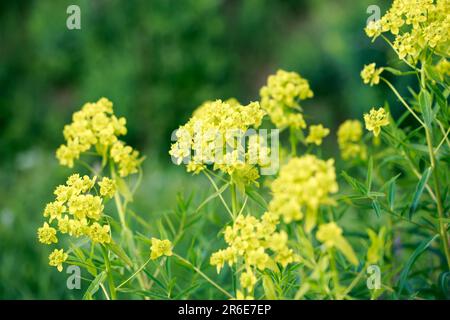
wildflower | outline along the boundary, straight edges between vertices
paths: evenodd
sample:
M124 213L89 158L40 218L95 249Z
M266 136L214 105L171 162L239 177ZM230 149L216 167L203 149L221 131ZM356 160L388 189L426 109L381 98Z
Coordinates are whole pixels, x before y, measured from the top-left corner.
M373 38L377 38L380 34L381 36L382 30L381 21L379 20L375 20L377 21L370 21L367 26L366 25L365 31L368 37Z
M367 156L367 151L365 146L362 142L362 135L363 131L361 122L357 120L347 120L340 125L337 133L338 139L338 144L340 149L341 155L344 160L355 158L365 159Z
M393 42L393 46L400 59L406 59L412 63L416 63L422 51L430 49L446 52L450 35L448 32L450 23L448 14L450 7L448 0L438 0L434 1L428 0L393 0L391 7L381 19L377 21L370 22L365 29L367 35L374 39L383 33L390 32L394 38Z
M322 139L328 135L330 131L328 128L324 128L323 125L319 124L320 125L311 125L309 128L309 134L306 139L306 143L313 143L319 146L320 145L322 144Z
M241 273L240 280L241 287L244 289L247 289L247 291L252 292L257 281L257 279L253 272L252 273L251 269L247 269L247 270Z
M50 244L59 242L56 236L56 229L50 227L48 223L46 221L43 226L44 227L39 228L38 231L38 237L40 242L46 244Z
M47 204L44 211L44 217L49 217L50 222L55 219L61 217L62 213L66 211L66 207L62 203L58 201L54 201Z
M444 80L446 76L450 76L450 63L447 59L443 58L435 65L435 68L442 80Z
M331 223L320 225L320 226L316 234L316 238L321 242L328 248L332 248L334 247L338 249L352 264L356 265L358 264L358 260L352 248L345 238L344 238L342 234L342 230L335 222L329 222Z
M97 196L94 196L90 194L85 194L87 195L81 194L83 195L72 196L68 202L68 210L70 214L75 216L78 219L88 218L96 220L99 220L102 214L104 208L101 197Z
M116 191L116 185L115 181L107 177L104 177L98 184L100 187L100 193L103 197L107 197L112 198L114 195Z
M151 253L151 259L156 259L164 255L165 256L172 256L172 243L168 240L161 240L154 238L152 238Z
M138 168L143 160L142 158L139 158L139 151L135 150L130 146L125 145L122 141L116 141L113 145L111 149L111 156L114 161L118 164L119 168L119 173L121 177L125 177L131 174L138 172Z
M96 222L94 222L89 228L89 236L92 241L96 243L110 243L111 241L110 233L110 229L109 225L103 225L103 226Z
M233 248L229 247L228 248L221 250L218 251L212 254L210 258L210 264L214 266L216 266L217 273L220 273L221 270L227 262L230 266L237 261L237 256L236 252Z
M275 229L280 220L271 213L266 213L259 219L251 215L245 216L241 214L235 220L232 226L227 226L224 233L225 242L229 245L227 248L216 252L211 256L210 261L211 265L216 266L218 274L226 262L231 266L241 257L245 266L249 271L252 267L261 270L272 267L276 262L280 262L285 266L289 263L296 261L295 257L292 250L288 248L287 239L287 234L283 232L277 233Z
M272 182L271 189L273 194L273 198L269 205L269 211L283 218L286 223L296 220L301 220L305 217L305 228L308 232L315 226L317 217L317 212L320 205L328 205L334 203L328 194L338 192L338 186L336 181L336 177L333 158L326 161L317 158L313 155L306 155L299 158L294 158L281 168L279 177Z
M70 221L68 216L66 214L64 217L59 219L58 222L58 230L63 234L69 233L70 229Z
M300 112L301 110L299 102L313 97L313 91L310 89L309 82L298 74L294 72L289 72L282 70L278 70L276 74L268 76L267 85L261 88L260 92L261 100L261 106L269 115L271 120L278 128L283 129L287 127L295 128L297 129L307 127L303 117L303 116Z
M265 113L256 101L244 106L233 99L225 101L219 100L206 102L197 109L189 121L176 131L177 141L172 145L169 153L178 165L185 161L188 172L198 173L205 169L208 165L212 165L214 170L219 170L231 176L235 183L245 185L255 182L259 177L256 167L267 159L268 150L260 140L250 135L248 148L239 143L249 129L257 128L261 125L262 119Z
M110 229L109 225L102 225L101 222L104 208L102 196L90 194L96 182L96 177L82 176L78 174L73 174L67 179L65 184L57 186L54 192L56 200L46 205L43 215L48 218L48 222L45 222L43 227L38 229L39 241L47 244L56 243L58 240L56 236L58 232L77 238L83 236L87 237L94 243L111 243ZM112 180L108 178L105 178L98 184L106 186L109 192L109 185ZM56 228L49 226L55 220L57 220Z
M68 256L68 254L64 252L64 250L63 249L57 250L59 249L55 249L49 256L49 265L57 267L57 269L60 273L63 269L63 268L62 264L67 260Z
M373 107L368 114L364 114L364 118L366 129L370 131L373 131L375 138L379 135L382 126L385 126L389 124L388 114L383 107L376 110Z
M366 64L361 72L361 79L362 77L364 83L366 84L370 84L370 86L371 86L379 84L380 80L380 74L383 72L384 68L376 68L376 64L374 63L370 63L372 64L367 65Z
M88 151L93 147L103 157L108 156L108 150L111 150L111 156L119 166L119 172L122 177L137 172L136 168L143 159L138 159L138 153L117 138L127 133L125 118L117 118L113 113L113 106L111 102L105 98L101 98L96 103L87 103L78 111L73 114L71 123L65 126L63 132L66 143L61 145L56 151L56 155L61 165L73 167L74 161L80 158L81 154ZM120 150L120 156L117 155ZM114 156L112 153L114 148Z

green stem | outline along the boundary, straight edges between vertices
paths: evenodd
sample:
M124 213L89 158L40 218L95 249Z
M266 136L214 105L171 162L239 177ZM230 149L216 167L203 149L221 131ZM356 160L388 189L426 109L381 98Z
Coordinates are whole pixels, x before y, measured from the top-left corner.
M364 265L360 272L358 274L353 280L347 288L343 291L342 296L345 297L351 292L351 291L358 283L360 281L366 270L367 265Z
M228 297L228 298L232 299L235 298L224 289L219 285L211 279L198 268L192 264L192 263L175 253L172 255L184 263L188 265L196 272L207 281L216 288Z
M120 196L117 191L114 196L114 199L122 229L128 248L132 254L132 256L136 256L137 262L138 264L142 264L142 261L140 261L139 256L137 252L135 243L134 242L133 235L131 231L128 227L126 221L124 208ZM147 289L146 279L142 274L138 274L137 278L140 286L143 290ZM116 177L116 173L113 162L110 163L111 176L113 179Z
M294 158L297 154L297 138L295 134L295 130L292 128L290 128L290 138L291 150L291 154Z
M339 300L341 299L341 295L339 293L340 289L339 278L336 265L334 254L334 250L333 249L329 249L328 251L330 259L330 265L332 272L332 276L334 287L335 297L338 301Z
M233 218L233 214L231 210L229 208L226 202L221 193L218 194L218 195L221 201L225 208L232 218ZM213 186L213 187L217 193L218 191L219 193L219 189L217 185L209 174L205 171L203 171L203 172Z
M235 221L237 217L238 213L237 197L236 190L236 185L232 182L231 181L230 186L231 197L232 207L233 221ZM238 287L237 283L238 281L237 280L239 276L239 260L234 267L232 269L232 279L233 289L236 294L237 290L237 286Z
M433 144L430 130L427 126L423 126L425 127L426 138L429 156L434 178L434 182L437 206L439 218L439 232L442 240L444 252L447 262L449 270L450 268L450 256L448 235L444 221L444 211L442 203L441 192L439 182L439 177L438 164L436 160L435 155L433 148ZM425 65L425 61L422 59L421 72L421 89L424 90L426 85Z
M397 97L400 101L407 109L416 119L421 125L421 126L425 128L425 124L412 109L403 98L395 88L389 81L382 77L379 78L384 81Z
M116 300L117 298L116 292L116 288L114 284L114 279L112 273L108 252L105 248L104 246L101 246L103 256L107 274L108 278L108 283L110 291L111 298L112 300Z
M237 197L236 190L236 186L232 181L230 184L231 199L232 203L232 209L233 219L234 221L237 217L238 212Z
M149 258L137 271L126 280L119 285L116 289L118 289L120 288L131 280L143 270L151 260L151 258Z

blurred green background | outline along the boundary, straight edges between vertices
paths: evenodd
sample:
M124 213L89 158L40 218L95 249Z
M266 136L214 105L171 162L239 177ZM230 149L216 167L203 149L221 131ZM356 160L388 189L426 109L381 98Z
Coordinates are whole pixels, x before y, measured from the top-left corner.
M41 0L37 1L0 1L0 299L69 298L77 296L62 285L66 276L47 266L48 248L37 243L36 229L42 222L42 209L51 198L54 186L63 182L71 170L59 167L53 152L63 142L62 131L64 125L82 104L105 96L114 102L116 114L127 117L129 133L124 139L148 157L144 166L145 178L135 204L144 220L174 205L174 195L200 182L201 177L191 178L182 167L173 166L168 155L171 131L187 120L192 110L204 100L234 97L244 103L258 99L258 92L268 76L279 68L298 72L310 82L316 98L303 104L312 123L321 122L333 130L325 145L331 155L336 148L335 135L337 126L346 118L362 118L362 113L374 105L383 105L385 93L381 87L370 88L363 85L359 73L364 63L375 61L383 64L390 59L387 48L381 41L371 45L363 30L368 15L365 9L375 1L363 0L292 0L286 1L264 0L200 0L92 1ZM81 9L81 30L66 29L67 6L77 3ZM379 6L386 6L386 1L380 1Z

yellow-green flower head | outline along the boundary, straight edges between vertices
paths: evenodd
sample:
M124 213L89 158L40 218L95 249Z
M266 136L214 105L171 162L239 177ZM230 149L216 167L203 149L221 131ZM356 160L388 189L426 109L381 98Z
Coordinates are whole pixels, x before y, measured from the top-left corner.
M361 122L357 120L347 120L340 125L337 133L338 139L338 143L341 153L341 157L345 160L353 159L355 158L366 159L367 155L367 150L365 146L362 142L362 138L363 130Z
M67 260L68 256L67 252L66 254L63 249L57 250L59 249L55 249L49 256L49 265L52 266L56 267L59 272L60 272L64 269L63 268L62 264Z
M225 241L229 246L225 249L216 252L211 256L210 261L211 265L216 266L218 274L226 263L231 266L237 262L241 257L246 268L255 268L262 270L272 267L275 263L279 263L285 266L290 263L298 260L298 256L294 254L293 250L288 247L287 234L283 232L277 233L276 229L279 219L271 213L267 212L259 219L250 215L239 215L235 220L232 226L226 227L224 234Z
M358 260L352 248L345 238L343 237L342 233L342 229L334 222L329 222L331 223L320 225L320 226L316 234L316 238L321 242L328 248L337 248L352 264L356 265L358 264Z
M131 147L126 145L121 141L116 141L111 148L110 154L112 159L118 164L119 168L119 173L121 177L125 177L131 174L137 173L139 165L143 162L143 158L139 158L139 152Z
M247 270L241 273L240 280L241 287L244 289L247 289L247 291L252 292L257 281L257 279L255 275L251 269L249 267Z
M98 184L100 187L100 193L103 197L107 197L112 198L114 195L116 191L116 184L114 180L107 177L104 177Z
M309 128L309 134L306 138L306 143L310 144L313 143L317 145L321 145L322 143L323 138L329 135L330 129L326 128L322 126L324 125L320 124L318 125L311 125Z
M364 118L366 129L370 131L373 131L375 138L379 135L382 126L385 126L389 124L389 120L388 115L384 108L380 108L377 110L373 107L368 114L364 114Z
M380 20L370 22L365 30L367 35L374 39L384 33L389 32L394 37L393 46L397 53L400 59L406 59L411 62L416 63L421 52L428 49L436 50L441 52L448 53L449 47L450 31L450 18L448 14L450 7L450 2L447 0L394 0L390 8Z
M113 106L111 102L105 98L101 98L96 103L87 103L78 111L73 114L71 123L65 126L63 132L66 143L60 146L56 151L56 155L61 165L73 167L75 160L79 159L82 153L89 151L93 147L95 147L95 151L104 157L108 156L109 150L118 143L125 144L117 138L127 133L125 118L117 118L113 113ZM119 164L119 167L126 167L120 174L124 176L136 172L133 166L139 165L139 161L131 164L128 158L124 159L115 157L114 161ZM137 159L138 155L132 149L126 151L129 156Z
M197 109L189 121L178 129L176 134L177 140L171 147L169 154L175 159L176 163L180 164L187 159L189 161L186 165L188 172L199 173L211 164L214 170L219 170L238 179L237 183L247 184L255 181L259 176L256 166L267 160L268 148L260 141L250 137L248 148L238 142L238 138L244 136L249 129L255 129L259 127L265 113L257 103L253 102L245 106L241 105L235 100L217 101L206 102ZM260 156L255 159L255 150Z
M55 219L60 218L63 213L67 210L66 206L64 206L62 202L56 201L47 204L44 211L44 217L49 217L49 221L51 222Z
M334 159L330 159L326 161L319 159L313 155L306 155L299 158L293 158L285 165L281 167L279 177L272 182L271 189L273 194L273 198L269 205L269 211L283 218L286 223L302 219L306 213L305 228L308 232L315 226L317 217L317 212L320 205L326 205L335 204L329 195L338 191L334 163Z
M68 209L69 213L79 220L85 218L89 218L98 221L101 217L104 207L102 203L102 198L98 196L94 196L90 194L83 194L79 195L73 196L68 200Z
M366 64L361 72L361 79L362 77L364 83L366 84L370 84L370 86L376 85L379 84L380 80L380 75L383 71L385 69L381 68L376 68L376 64L374 63L370 63L372 64L367 65Z
M91 239L94 243L110 243L111 241L110 230L110 226L108 225L103 225L103 226L96 222L94 222L89 228L89 235Z
M57 237L56 236L57 230L49 226L49 225L46 221L43 226L38 229L38 238L40 242L44 244L48 244L57 243L58 241Z
M254 297L251 295L245 295L242 291L238 290L237 290L236 294L236 298L232 299L229 300L254 300Z
M152 241L151 250L151 259L156 259L162 256L172 256L172 245L171 241L167 240L160 240L156 238L152 238L151 241Z
M278 70L276 74L268 76L267 84L261 88L260 92L262 108L269 114L271 120L278 128L283 129L287 127L298 128L305 128L306 124L301 113L301 110L299 102L313 97L313 91L310 89L309 82L298 74L294 72L289 72L282 70Z
M446 76L450 76L450 63L447 59L443 58L436 64L435 68L436 70L439 74L441 78L441 79L445 79Z
M78 174L73 174L67 180L65 184L57 187L54 192L56 200L47 204L43 214L48 220L38 231L39 241L46 244L58 243L57 233L64 234L77 238L83 236L87 237L94 243L109 243L112 241L110 233L110 229L109 225L102 225L104 205L102 196L94 195L90 193L96 190L93 189L96 182L96 177L91 178L86 175L82 177ZM110 192L110 187L108 186L113 180L105 177L99 184L101 188L103 184L107 191ZM51 260L56 261L65 256L55 251ZM61 265L54 262L56 266ZM51 227L52 222L55 227Z

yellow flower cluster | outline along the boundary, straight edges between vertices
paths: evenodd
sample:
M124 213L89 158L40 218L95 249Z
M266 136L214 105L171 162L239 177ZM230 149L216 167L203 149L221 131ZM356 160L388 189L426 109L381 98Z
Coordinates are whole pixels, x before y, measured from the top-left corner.
M65 250L61 249L59 250L57 249L56 249L50 254L49 259L49 265L52 266L56 267L59 272L60 272L64 269L63 268L62 264L67 260L68 256L69 255L63 251Z
M335 222L331 222L326 224L320 225L318 230L316 234L316 238L321 242L328 248L335 248L339 250L353 265L358 265L358 260L351 246L343 236L342 234L342 230Z
M278 178L274 180L271 186L273 197L269 205L269 211L278 217L282 217L286 223L303 219L305 213L305 229L308 233L316 224L317 214L320 205L334 204L334 202L329 196L330 193L334 193L338 191L338 185L336 181L336 177L333 158L326 161L319 159L313 155L306 155L299 158L292 158L287 164L282 167Z
M380 80L380 74L383 72L384 68L376 68L376 63L372 63L368 65L365 65L363 69L360 74L362 79L365 84L370 84L370 86L376 85L379 84Z
M98 184L100 187L100 192L101 196L106 197L112 198L114 195L116 191L116 184L114 180L107 177L104 177Z
M127 134L126 118L117 118L113 113L113 104L107 98L101 98L95 103L86 103L81 110L74 113L72 117L72 123L65 126L63 132L66 143L60 146L56 151L56 155L61 165L73 167L74 161L78 159L83 152L86 152L94 146L96 151L102 156L106 157L109 151L111 157L119 167L119 172L122 177L137 172L137 168L142 160L139 157L139 153L119 140L118 137Z
M384 108L380 108L377 110L373 107L368 114L364 114L364 118L366 129L370 131L373 131L375 138L379 135L382 126L385 126L389 124L389 120L388 115Z
M309 134L306 138L306 143L313 143L317 145L321 145L322 143L323 138L329 135L330 129L326 128L322 126L324 125L321 124L317 125L311 125L309 128Z
M152 238L151 241L151 259L153 260L158 258L162 256L172 256L172 245L171 241L167 240L161 240L156 238Z
M241 259L245 267L245 272L242 273L240 279L241 287L251 292L257 281L256 277L254 273L255 269L262 270L275 267L275 263L279 263L284 267L293 262L297 261L298 257L288 246L288 235L283 231L277 232L276 230L279 220L277 216L271 213L267 212L259 219L250 215L239 215L235 220L233 226L227 226L224 233L224 237L228 247L213 253L210 259L211 265L216 266L218 274L226 263L231 266Z
M96 182L96 177L91 179L87 176L80 177L80 174L74 174L68 178L65 185L61 185L56 188L54 192L56 199L46 205L43 216L48 218L48 222L44 222L43 226L38 229L38 238L41 243L48 244L58 243L57 233L66 234L75 237L86 236L96 243L109 243L111 240L109 225L102 225L99 223L103 215L104 206L103 200L100 196L89 194ZM53 252L49 259L52 261L59 261L63 255ZM110 183L115 184L105 178L99 183L101 189ZM112 196L110 188L103 196ZM53 222L54 226L50 226Z
M444 78L450 76L450 63L447 59L443 58L436 64L435 68L437 72L438 72L442 79L446 79Z
M209 165L213 165L213 170L219 170L230 175L234 178L247 183L258 180L259 175L256 165L268 165L269 148L254 134L249 136L247 149L241 142L241 138L248 134L248 129L254 129L260 126L265 113L256 101L244 106L233 99L225 101L218 100L210 102L206 102L197 109L189 121L178 129L176 133L177 140L171 147L169 154L180 164L188 159L187 172L199 173Z
M347 160L355 158L366 159L367 155L367 150L365 146L362 142L362 137L363 131L361 122L357 120L347 120L340 125L337 133L338 139L338 143L341 153L341 157L345 160Z
M294 72L289 72L282 70L278 70L276 74L268 76L267 85L261 88L260 92L262 108L269 114L271 121L275 124L277 128L283 129L287 127L295 128L297 129L307 127L303 117L302 112L299 102L306 99L313 97L313 91L310 89L309 82L298 74Z
M447 0L394 0L390 8L387 12L380 20L370 22L365 30L367 35L372 38L375 38L386 32L390 32L395 38L393 45L400 59L406 58L411 61L416 62L418 57L423 50L429 48L448 56L449 52L450 28L450 2Z

